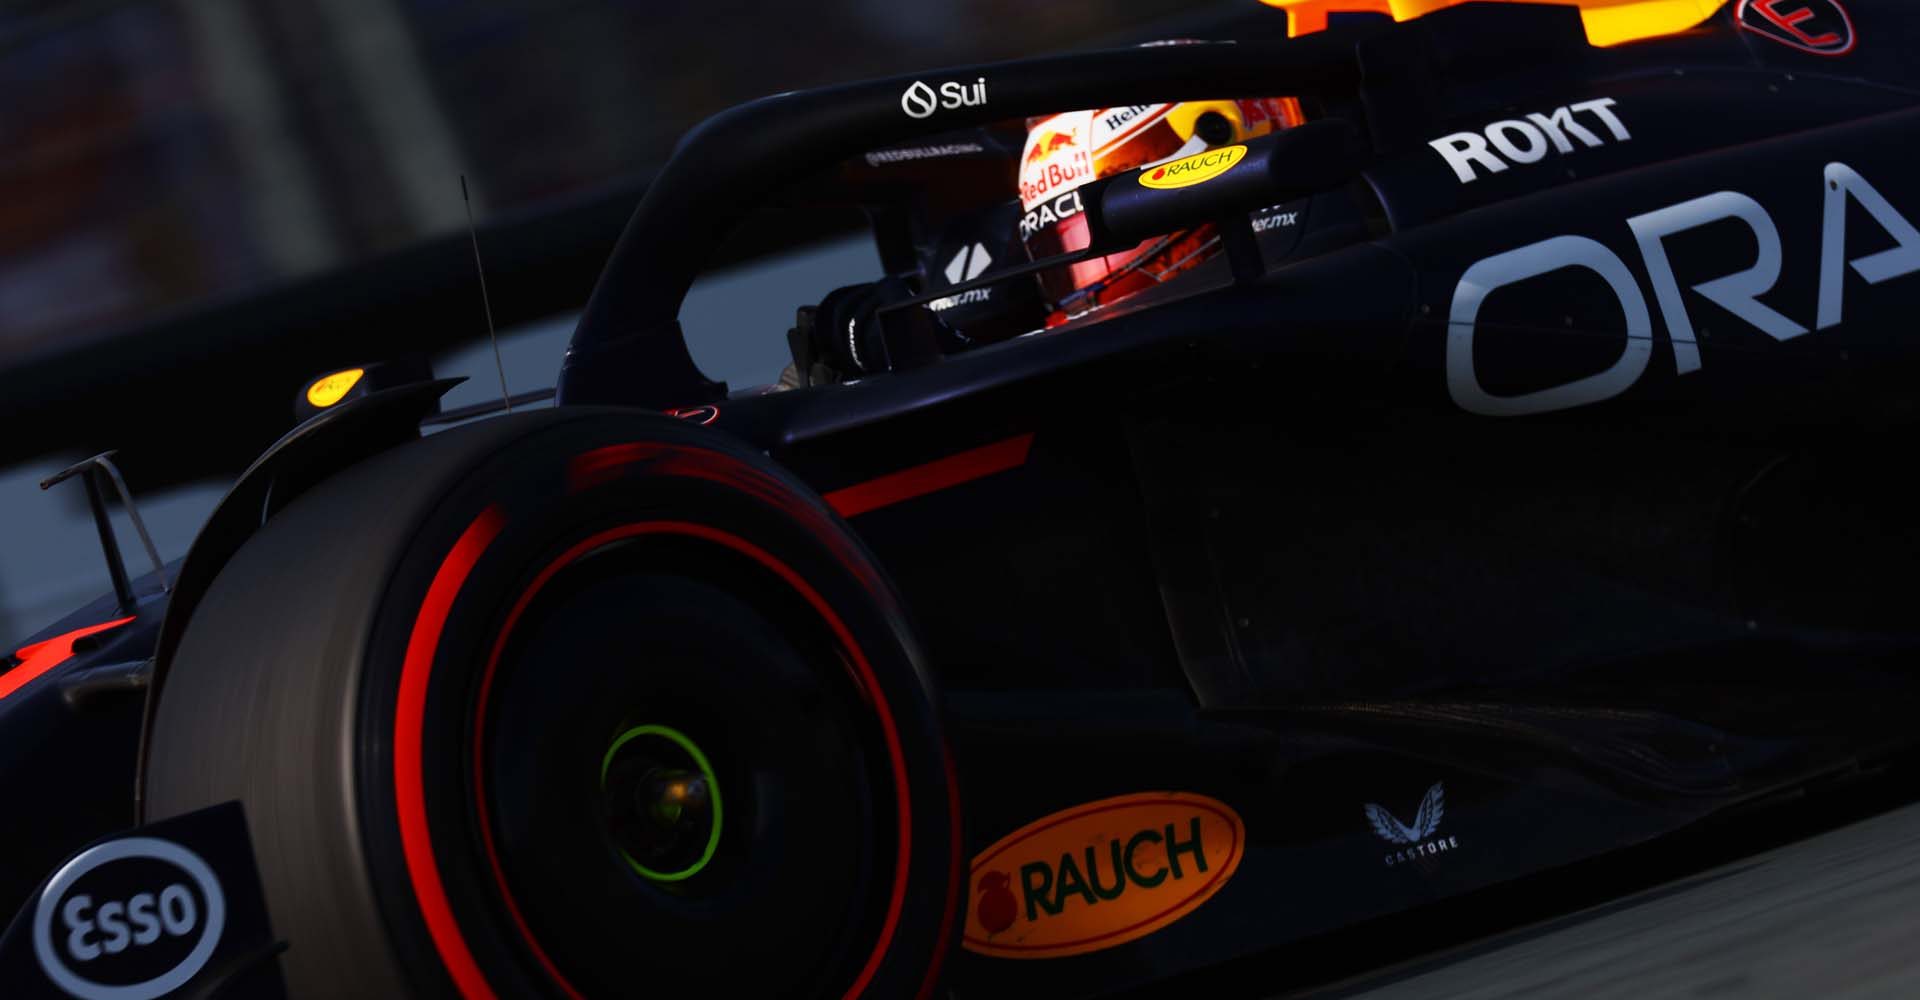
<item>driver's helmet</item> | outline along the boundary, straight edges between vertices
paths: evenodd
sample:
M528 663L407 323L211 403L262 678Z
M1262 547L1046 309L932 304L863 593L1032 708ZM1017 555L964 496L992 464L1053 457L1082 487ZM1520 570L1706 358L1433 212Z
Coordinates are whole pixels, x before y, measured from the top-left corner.
M1304 118L1298 101L1293 97L1108 107L1030 119L1019 171L1020 236L1032 261L1087 247L1089 240L1078 189L1089 181L1299 125ZM1216 256L1222 248L1212 225L1203 225L1148 240L1134 248L1042 272L1040 281L1051 307L1047 325L1056 325L1155 286Z

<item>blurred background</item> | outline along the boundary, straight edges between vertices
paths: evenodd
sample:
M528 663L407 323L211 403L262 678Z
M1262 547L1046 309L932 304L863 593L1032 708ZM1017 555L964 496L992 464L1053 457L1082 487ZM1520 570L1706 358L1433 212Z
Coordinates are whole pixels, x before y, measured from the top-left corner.
M459 184L467 176L512 391L551 387L573 318L647 180L688 126L723 107L769 93L949 65L1163 38L1229 36L1240 23L1281 18L1248 0L842 0L836 3L637 0L0 0L0 628L0 646L22 637L107 589L78 482L42 494L36 482L76 459L115 448L166 559L178 558L234 473L291 426L291 399L307 377L331 368L416 352L433 356L437 374L475 376L445 401L452 407L498 395ZM845 226L810 221L745 243L688 300L697 363L736 386L773 380L785 358L784 334L796 307L878 271L873 251ZM122 537L137 572L146 570L124 525Z

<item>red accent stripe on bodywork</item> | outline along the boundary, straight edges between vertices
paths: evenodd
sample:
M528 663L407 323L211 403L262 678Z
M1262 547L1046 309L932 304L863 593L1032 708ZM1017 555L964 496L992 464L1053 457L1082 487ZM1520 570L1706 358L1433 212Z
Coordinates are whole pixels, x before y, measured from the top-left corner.
M85 627L20 648L14 655L21 663L0 676L0 699L4 699L74 656L74 645L77 640L135 621L135 615Z
M854 516L948 488L993 474L1022 466L1028 458L1034 435L1030 433L958 453L944 458L889 474L826 494L824 498L843 518Z

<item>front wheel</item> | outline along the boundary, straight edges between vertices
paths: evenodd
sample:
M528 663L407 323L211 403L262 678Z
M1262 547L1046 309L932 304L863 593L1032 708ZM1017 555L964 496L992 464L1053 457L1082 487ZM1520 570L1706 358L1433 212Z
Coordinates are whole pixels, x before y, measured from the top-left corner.
M457 429L376 457L299 497L234 556L198 607L166 675L155 719L147 797L155 819L238 798L245 806L290 984L298 996L912 996L928 992L953 931L958 865L955 807L931 689L892 592L861 546L807 489L762 458L704 429L641 414L556 410Z

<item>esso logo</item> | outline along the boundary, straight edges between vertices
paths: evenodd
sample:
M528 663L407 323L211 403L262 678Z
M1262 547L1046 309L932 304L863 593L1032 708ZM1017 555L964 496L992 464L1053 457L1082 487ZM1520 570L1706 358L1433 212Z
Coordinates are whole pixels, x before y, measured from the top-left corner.
M33 936L36 957L52 983L81 1000L151 1000L185 985L206 966L221 939L226 913L224 894L214 872L197 854L173 842L149 837L129 837L88 848L58 871L39 898L34 917Z

